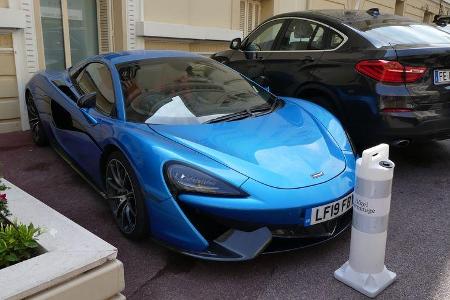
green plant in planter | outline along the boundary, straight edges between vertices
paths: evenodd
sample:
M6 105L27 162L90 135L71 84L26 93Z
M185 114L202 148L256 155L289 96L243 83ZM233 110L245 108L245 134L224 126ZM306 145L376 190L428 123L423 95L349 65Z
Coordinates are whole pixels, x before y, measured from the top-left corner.
M36 227L32 224L27 225L16 222L18 221L11 222L6 218L11 215L11 214L8 208L8 202L6 197L6 193L1 193L10 188L8 187L0 182L0 269L28 259L37 254L38 248L37 238L42 232L41 228Z
M36 240L42 232L41 228L36 227L32 224L27 225L15 223L0 226L0 269L14 264L30 258L36 254L39 246Z
M3 183L2 183L0 179L0 192L3 191L4 191L8 189L10 188L8 187Z
M11 214L10 213L7 206L7 201L6 194L1 192L3 192L10 188L8 187L0 181L0 223L1 225L2 221L1 217L7 217Z

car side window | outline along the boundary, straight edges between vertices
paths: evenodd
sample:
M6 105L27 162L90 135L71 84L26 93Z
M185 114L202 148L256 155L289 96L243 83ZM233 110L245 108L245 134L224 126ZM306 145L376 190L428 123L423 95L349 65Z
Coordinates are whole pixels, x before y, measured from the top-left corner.
M325 31L324 27L320 26L317 26L314 33L312 38L310 42L309 49L312 50L323 50L328 48L325 45L325 40L324 35L325 37Z
M342 36L336 32L332 31L331 34L330 49L334 49L338 47L343 41L344 40Z
M325 49L325 28L321 25L311 21L300 19L293 19L290 23L283 36L280 42L278 50L321 50Z
M271 21L264 25L259 28L249 36L248 41L245 47L245 51L270 51L281 28L284 20L277 20L275 21Z
M106 65L99 63L90 63L84 70L79 73L76 79L77 87L79 91L82 95L94 92L96 93L96 110L103 114L108 115L112 115L115 111L114 107L115 101L114 93L113 84L110 72Z

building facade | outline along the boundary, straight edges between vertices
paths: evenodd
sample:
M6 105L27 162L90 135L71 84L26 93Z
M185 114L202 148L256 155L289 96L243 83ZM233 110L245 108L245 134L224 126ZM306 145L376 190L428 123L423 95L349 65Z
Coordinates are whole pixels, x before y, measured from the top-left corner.
M42 69L58 70L72 66L87 56L114 51L140 49L165 49L191 51L207 55L227 48L231 39L245 36L265 19L280 13L313 9L367 9L377 7L383 12L407 16L423 22L430 23L436 14L449 14L450 4L442 0L0 0L0 133L29 129L24 94L24 86L34 73Z
M245 36L262 21L274 15L286 12L316 9L359 9L366 10L377 6L381 12L401 15L410 17L419 21L430 23L436 14L448 14L450 4L441 0L208 0L140 0L138 5L142 8L137 18L137 30L138 40L142 40L139 46L149 49L174 49L191 51L208 54L228 47L228 41L233 37L241 35Z

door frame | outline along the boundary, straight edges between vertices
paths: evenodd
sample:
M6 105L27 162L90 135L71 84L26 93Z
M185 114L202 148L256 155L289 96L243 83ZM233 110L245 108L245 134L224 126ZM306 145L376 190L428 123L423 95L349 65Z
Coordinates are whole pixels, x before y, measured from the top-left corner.
M23 24L16 26L5 28L6 27L0 29L3 32L10 33L12 36L12 48L10 49L13 53L16 72L16 79L17 83L21 130L24 131L30 129L28 118L28 113L25 98L25 87L28 81L38 69L38 53L36 48L35 37L35 29L33 17L34 17L34 0L24 0L20 1L14 0L8 0L8 9L11 9L15 16L22 18L23 16ZM5 13L10 13L7 9Z
M14 57L15 70L16 70L15 74L17 85L18 92L17 96L19 104L20 120L21 129L25 130L29 129L28 116L27 110L25 102L25 82L27 82L27 74L24 61L25 54L24 49L25 48L24 41L24 34L23 29L18 28L14 29L10 29L0 28L0 34L11 34L12 44L12 48L8 48L0 50L1 52L12 53Z

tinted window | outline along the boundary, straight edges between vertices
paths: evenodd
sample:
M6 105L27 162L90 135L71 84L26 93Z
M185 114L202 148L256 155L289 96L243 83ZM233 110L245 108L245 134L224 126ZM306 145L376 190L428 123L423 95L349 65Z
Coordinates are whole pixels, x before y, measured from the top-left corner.
M98 63L91 63L79 74L76 80L80 93L84 95L89 93L96 92L97 93L96 102L96 109L100 112L109 115L113 112L115 100L113 86L112 82L111 75L108 68L104 64Z
M342 36L335 32L331 32L331 38L330 45L330 49L334 49L338 47L343 41L344 39L343 40Z
M128 121L155 124L199 124L224 115L242 111L257 106L271 104L273 100L273 96L262 88L247 80L238 73L210 59L196 58L166 58L168 59L146 60L128 63L117 66L122 82L122 88L125 101L126 116Z
M325 31L324 27L320 26L316 26L314 34L312 38L311 43L309 48L312 50L321 50L326 49L324 35Z
M316 23L310 21L298 19L293 19L290 23L280 42L279 50L321 50L325 49L325 31L324 27Z
M271 50L277 36L283 24L283 20L279 20L270 22L262 26L250 35L246 46L244 50L251 51L267 51Z
M353 27L361 31L363 35L367 38L374 44L402 44L406 45L421 44L446 44L450 43L450 35L432 26L414 22L408 19L402 18L391 18L368 20L364 22L357 22L349 24Z

